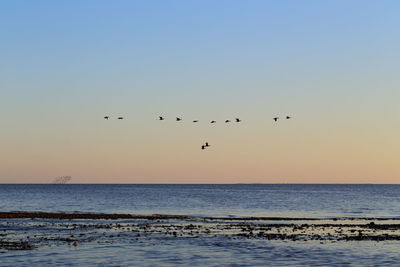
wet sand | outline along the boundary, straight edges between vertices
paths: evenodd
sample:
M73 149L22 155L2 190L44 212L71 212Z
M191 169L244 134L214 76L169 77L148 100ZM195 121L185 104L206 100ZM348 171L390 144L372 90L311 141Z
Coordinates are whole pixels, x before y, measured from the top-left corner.
M400 218L331 218L327 219L315 218L253 217L242 218L234 217L199 217L176 215L152 215L148 216L124 214L61 213L23 212L0 212L0 250L29 250L47 246L71 245L75 247L88 242L120 242L124 239L145 241L153 238L204 239L220 237L233 240L239 239L302 241L338 242L343 241L389 241L400 240Z

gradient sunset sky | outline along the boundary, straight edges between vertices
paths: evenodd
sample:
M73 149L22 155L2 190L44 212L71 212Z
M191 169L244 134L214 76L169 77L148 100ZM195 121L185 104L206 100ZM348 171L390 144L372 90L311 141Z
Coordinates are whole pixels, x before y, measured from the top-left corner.
M0 2L0 183L44 183L58 176L71 175L73 183L400 183L400 1L321 1L317 0L265 1L12 1ZM221 121L240 117L243 122L226 125ZM273 122L272 117L290 115L293 119ZM204 152L199 148L207 140L212 146ZM166 121L157 121L158 115L165 115ZM175 116L182 116L183 122L174 121ZM108 122L102 118L106 115L113 117ZM116 116L124 116L125 120L117 121ZM201 120L198 124L190 123L194 119ZM208 123L212 120L218 121L214 126Z

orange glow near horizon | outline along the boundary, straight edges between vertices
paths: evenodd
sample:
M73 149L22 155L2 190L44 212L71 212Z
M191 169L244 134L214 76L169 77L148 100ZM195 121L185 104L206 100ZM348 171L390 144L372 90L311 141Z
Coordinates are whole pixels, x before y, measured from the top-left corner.
M0 110L0 183L46 183L59 176L73 176L71 183L400 183L399 153L400 78L398 71L400 37L397 32L400 26L399 3L382 4L372 1L368 4L315 1L272 1L200 3L190 2L180 5L161 2L152 4L127 0L115 5L108 2L85 3L68 1L62 4L33 1L22 5L9 1L0 8L0 24L3 28L0 49L3 53L0 74L1 101ZM239 116L243 122L224 124L225 119L232 120ZM199 148L207 140L212 146L203 151ZM166 116L166 121L158 121L158 115ZM176 123L175 116L181 116L184 120ZM278 123L271 119L280 116ZM102 119L109 114L110 120Z

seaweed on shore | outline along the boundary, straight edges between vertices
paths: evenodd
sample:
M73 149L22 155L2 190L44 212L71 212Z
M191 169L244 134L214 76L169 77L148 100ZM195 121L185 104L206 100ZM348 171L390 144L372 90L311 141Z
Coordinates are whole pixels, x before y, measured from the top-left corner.
M177 215L152 215L108 214L74 213L17 212L0 212L0 249L11 250L27 250L43 246L62 245L78 246L85 243L96 242L100 243L121 242L145 242L152 239L178 239L195 238L206 239L213 238L269 240L334 242L359 241L400 241L400 224L394 219L381 224L381 220L366 218L348 219L307 219L302 218L296 219L278 220L274 217L267 219L267 217L253 218L196 217Z

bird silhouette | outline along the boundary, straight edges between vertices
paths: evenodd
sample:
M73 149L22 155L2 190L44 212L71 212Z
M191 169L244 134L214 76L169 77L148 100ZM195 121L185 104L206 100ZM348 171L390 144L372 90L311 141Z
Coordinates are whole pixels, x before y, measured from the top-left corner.
M286 119L291 119L291 117L290 116L286 116Z
M209 123L215 123L217 122L213 120Z
M229 120L225 120L225 123L229 123L231 121Z
M163 116L159 116L159 120L164 120L165 118Z
M205 145L203 146L208 147L210 146L207 141L206 143L205 141Z
M240 122L242 121L238 118L236 118L235 120L236 122Z
M123 120L125 118L123 117L118 117L117 119L119 120Z
M205 149L205 145L202 145L201 148L203 151Z
M276 123L277 121L279 118L280 117L274 117L273 119Z
M181 121L182 119L178 117L176 117L176 121Z
M199 120L194 120L193 123L197 123L198 121Z
M109 116L104 116L104 119L108 120L109 118Z

